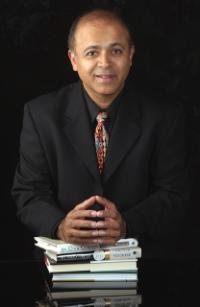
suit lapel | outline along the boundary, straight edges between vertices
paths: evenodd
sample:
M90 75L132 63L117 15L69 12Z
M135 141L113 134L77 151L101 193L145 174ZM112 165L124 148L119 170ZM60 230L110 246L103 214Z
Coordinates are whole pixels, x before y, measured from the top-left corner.
M71 94L69 98L69 103L66 109L65 116L64 131L67 137L78 154L89 171L94 177L96 180L100 181L100 177L98 169L97 161L94 142L91 131L89 120L85 103L83 99L80 81L72 90Z
M89 171L100 184L101 180L99 172L94 142L92 134L86 107L83 99L81 87L81 83L79 81L73 88L67 100L69 100L64 115L64 131L67 137ZM105 183L117 169L131 148L134 145L140 134L140 127L138 123L139 114L139 110L136 96L134 95L129 96L123 95L124 97L117 116L109 144L108 153L103 176L103 182Z
M137 100L135 95L130 96L124 95L124 97L118 113L109 144L108 150L108 154L104 170L103 180L104 184L111 176L119 166L132 146L134 145L140 134L140 127L137 121L139 115L139 111L137 103Z

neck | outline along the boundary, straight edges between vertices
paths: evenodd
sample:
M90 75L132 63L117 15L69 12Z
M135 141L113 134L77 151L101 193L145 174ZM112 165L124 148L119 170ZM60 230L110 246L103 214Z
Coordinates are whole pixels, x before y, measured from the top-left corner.
M94 101L97 106L101 109L105 109L106 110L112 103L114 99L108 101L104 100L99 100L95 99Z
M119 93L112 94L108 95L92 95L92 93L91 93L86 90L88 94L95 104L101 109L107 110L106 109L111 105L118 95Z
M89 88L83 83L83 86L85 90L89 96L98 107L102 109L107 109L113 102L122 90L124 86L124 84L114 93L106 94L98 93L93 91Z

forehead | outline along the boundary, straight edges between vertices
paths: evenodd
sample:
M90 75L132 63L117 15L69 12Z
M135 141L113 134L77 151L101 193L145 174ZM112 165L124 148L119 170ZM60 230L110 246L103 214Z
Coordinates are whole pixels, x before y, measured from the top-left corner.
M112 18L104 17L84 16L79 22L76 29L75 34L75 43L82 44L86 44L91 42L94 43L103 43L101 42L109 43L118 42L123 44L127 44L129 41L129 35L128 31L124 25L118 20L116 18L110 17Z

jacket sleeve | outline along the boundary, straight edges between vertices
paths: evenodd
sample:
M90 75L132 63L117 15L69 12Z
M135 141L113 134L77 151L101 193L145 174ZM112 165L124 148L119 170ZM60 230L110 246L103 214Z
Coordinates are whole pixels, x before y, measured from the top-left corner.
M56 200L53 179L50 174L48 161L35 124L30 109L29 104L26 104L24 110L23 126L20 141L20 159L17 167L11 192L17 207L17 214L21 222L27 226L32 231L35 236L41 235L50 237L54 237L56 227L60 221L66 214L60 210Z
M188 186L188 154L185 119L184 113L181 107L173 108L173 111L165 122L161 122L160 127L157 128L156 144L150 165L150 181L151 183L148 197L144 199L135 206L123 213L123 215L127 223L127 236L134 236L140 238L151 237L149 238L157 239L174 234L180 226L183 220L187 207L189 191Z

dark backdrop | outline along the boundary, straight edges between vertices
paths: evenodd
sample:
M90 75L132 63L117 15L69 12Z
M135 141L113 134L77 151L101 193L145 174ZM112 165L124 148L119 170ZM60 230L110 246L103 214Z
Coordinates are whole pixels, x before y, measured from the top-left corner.
M32 259L32 240L26 229L17 221L15 207L10 195L10 191L18 158L19 138L22 125L23 108L25 103L32 98L60 87L77 79L72 70L66 56L67 45L66 47L67 32L72 20L81 10L86 8L92 3L97 1L77 1L23 0L0 0L0 18L1 54L0 59L1 97L1 169L1 221L0 225L1 241L1 252L0 256L2 260ZM165 1L153 0L125 1L99 1L101 3L120 4L131 23L133 29L136 48L135 62L129 79L148 95L161 101L166 100L180 102L184 108L187 122L188 140L188 148L191 155L189 183L191 187L190 201L186 218L177 250L177 257L200 257L199 237L200 233L200 198L199 194L200 182L200 110L199 98L200 31L200 5L198 0L171 0Z

